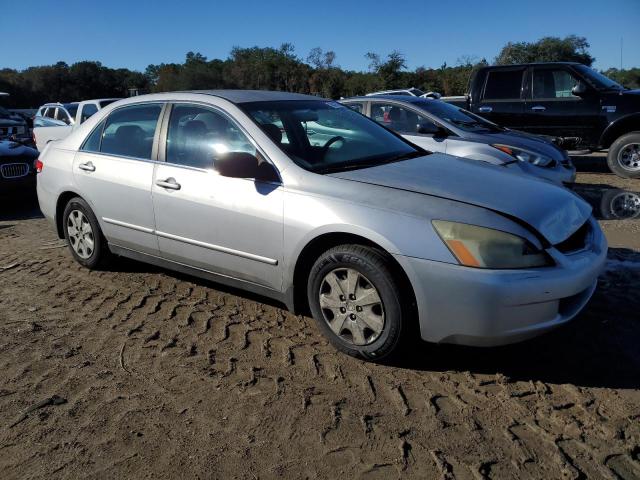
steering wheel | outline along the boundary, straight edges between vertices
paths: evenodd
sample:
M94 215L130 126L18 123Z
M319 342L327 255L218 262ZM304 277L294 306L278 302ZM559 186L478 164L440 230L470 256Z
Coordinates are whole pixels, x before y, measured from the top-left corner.
M326 155L330 146L334 143L340 141L344 143L345 141L344 137L340 136L335 136L330 139L327 142L321 149L320 154L321 152L321 158L323 159Z

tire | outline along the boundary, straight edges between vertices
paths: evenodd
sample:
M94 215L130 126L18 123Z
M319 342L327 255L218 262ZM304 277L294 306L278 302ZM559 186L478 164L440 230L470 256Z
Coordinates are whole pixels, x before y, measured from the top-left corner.
M368 360L382 361L394 358L409 329L410 309L404 300L398 279L394 276L392 265L387 255L375 249L359 245L340 245L325 252L316 261L311 269L307 284L307 295L311 312L321 331L337 349L352 356ZM348 292L355 292L358 297L348 297Z
M618 176L624 178L640 178L640 132L632 132L621 136L610 146L607 158L607 162L610 170Z
M110 253L105 239L95 216L86 201L79 197L75 197L70 200L65 207L62 220L64 236L72 255L77 262L90 269L96 269L105 266L110 257ZM79 224L82 228L78 229Z
M603 194L600 205L600 211L602 219L607 220L621 220L632 219L640 217L640 195L633 192L620 189L609 189Z

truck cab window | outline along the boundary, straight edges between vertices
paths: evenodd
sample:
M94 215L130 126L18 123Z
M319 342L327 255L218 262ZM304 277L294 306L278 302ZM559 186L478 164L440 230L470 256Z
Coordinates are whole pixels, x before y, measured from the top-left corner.
M568 71L561 69L535 69L533 74L532 91L532 97L535 99L575 98L576 98L571 92L572 88L576 85L577 81Z
M488 73L485 88L484 99L489 100L507 100L520 99L521 95L522 78L524 70L493 70Z

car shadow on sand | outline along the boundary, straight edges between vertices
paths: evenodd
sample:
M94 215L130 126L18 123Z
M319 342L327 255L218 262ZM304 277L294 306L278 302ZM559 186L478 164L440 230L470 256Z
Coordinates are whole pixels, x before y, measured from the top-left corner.
M577 154L575 155L570 155L572 161L578 173L607 173L614 175L608 167L606 155L592 154Z
M7 193L0 193L0 221L13 221L31 219L44 218L39 208L37 196L34 192Z
M600 277L598 288L585 309L568 324L537 338L509 346L489 348L475 348L450 345L420 344L413 347L398 359L394 366L425 371L468 371L474 374L501 374L512 380L527 381L538 381L561 384L568 383L580 386L590 387L640 389L640 296L634 294L636 286L640 284L640 253L624 248L610 249L606 270Z

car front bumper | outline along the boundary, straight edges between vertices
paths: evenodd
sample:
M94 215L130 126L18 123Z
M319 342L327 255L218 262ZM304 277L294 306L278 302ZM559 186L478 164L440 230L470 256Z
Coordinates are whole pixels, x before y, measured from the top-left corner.
M509 167L515 168L519 168L526 173L551 181L558 184L567 184L574 183L576 178L576 169L571 163L570 166L566 166L559 164L551 168L545 168L523 162L509 164Z
M426 341L477 346L495 346L518 342L538 335L566 323L576 316L586 304L595 290L598 276L606 263L607 245L606 240L595 220L591 219L594 225L592 238L587 249L566 256L557 251L550 252L558 264L554 267L520 270L494 270L471 268L453 264L400 256L395 256L408 274L416 296L420 325L421 337Z

